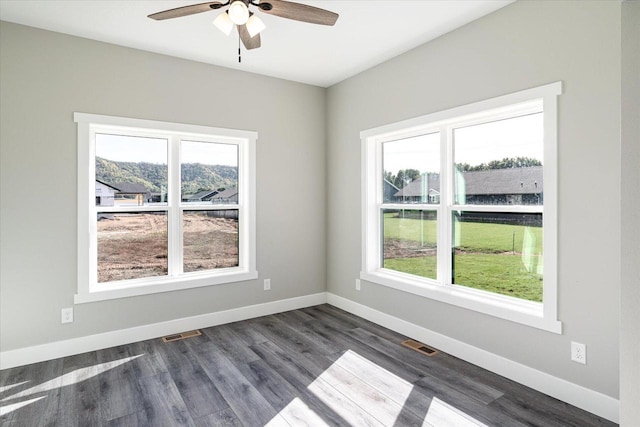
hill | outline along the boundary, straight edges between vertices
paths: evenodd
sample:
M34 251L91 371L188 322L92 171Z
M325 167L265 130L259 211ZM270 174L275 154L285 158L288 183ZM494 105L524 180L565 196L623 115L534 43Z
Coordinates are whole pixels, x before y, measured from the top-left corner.
M160 192L162 188L167 188L167 165L142 162L118 162L96 157L96 179L108 183L126 182L143 184L149 192ZM182 164L182 186L184 194L192 194L202 190L235 187L237 182L237 167L222 165L212 165L197 163Z

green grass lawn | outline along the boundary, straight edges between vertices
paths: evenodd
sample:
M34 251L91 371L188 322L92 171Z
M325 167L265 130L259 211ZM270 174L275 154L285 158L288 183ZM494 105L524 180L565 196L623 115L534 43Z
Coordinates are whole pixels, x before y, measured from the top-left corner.
M462 285L495 293L538 302L542 302L542 280L535 275L527 272L523 267L520 255L470 254L464 254L455 256L455 282ZM424 257L422 258L401 258L385 260L384 267L393 270L430 278L436 278L436 257Z
M542 276L537 270L542 270L542 228L512 225L466 222L457 222L453 233L456 250L454 257L454 283L474 288L537 302L542 302ZM428 247L435 247L437 234L436 221L407 218L400 218L394 213L385 213L384 222L384 238L386 242L401 241L409 246ZM408 254L406 257L398 256L384 260L384 268L430 278L436 278L436 256L417 256Z

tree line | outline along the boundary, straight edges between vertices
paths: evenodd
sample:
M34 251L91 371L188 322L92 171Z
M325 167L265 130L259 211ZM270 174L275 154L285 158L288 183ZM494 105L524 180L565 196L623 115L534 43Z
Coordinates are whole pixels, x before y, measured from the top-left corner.
M160 192L167 189L167 165L144 162L122 162L96 157L95 178L108 184L125 183L136 183L144 185L148 192ZM200 191L235 187L237 183L237 167L222 165L212 165L197 163L187 163L181 165L181 186L184 194L194 194Z

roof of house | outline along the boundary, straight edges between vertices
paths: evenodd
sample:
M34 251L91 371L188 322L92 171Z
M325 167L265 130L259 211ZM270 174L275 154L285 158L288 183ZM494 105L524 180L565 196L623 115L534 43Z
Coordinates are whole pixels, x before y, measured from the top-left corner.
M439 180L439 174L435 174L428 173L427 176L426 186L423 186L423 175L406 185L405 187L393 195L396 197L413 197L425 195L429 194L430 190L439 191L440 187Z
M119 183L107 184L110 186L117 189L120 194L144 194L148 192L147 188L143 184L126 182L124 183Z
M215 199L226 199L232 197L238 193L238 190L235 188L229 188L217 194L212 198Z
M466 172L462 174L466 184L466 195L472 195L518 194L537 194L543 192L543 167L540 166L519 168L498 169L483 171Z
M460 176L464 179L466 191L466 195L487 195L510 194L537 194L543 192L543 166L534 166L534 167L500 169L495 169L483 171L478 171L462 172ZM412 197L425 195L431 190L439 191L440 187L439 174L428 174L427 185L423 186L422 179L424 175L410 183L394 195L397 197Z
M113 185L100 180L96 179L96 183L97 182L113 189L118 191L120 190Z
M203 190L191 195L185 195L185 199L189 201L195 201L202 200L208 197L218 194L218 190Z
M384 185L385 183L391 190L395 190L397 191L400 189L391 182L385 178L383 181L384 181Z

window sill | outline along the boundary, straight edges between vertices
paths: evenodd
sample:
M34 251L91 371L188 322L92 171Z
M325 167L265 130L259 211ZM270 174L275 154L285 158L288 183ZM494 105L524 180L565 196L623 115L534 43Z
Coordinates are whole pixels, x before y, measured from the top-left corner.
M360 279L367 281L456 306L528 326L557 334L562 334L562 323L556 319L545 318L542 304L499 295L493 295L486 292L460 286L444 286L432 280L415 278L401 273L397 273L389 270L380 269L373 272L360 272Z
M110 282L108 286L102 285L95 286L88 292L80 292L74 295L74 304L78 304L145 295L223 284L230 283L253 280L258 278L258 272L235 269L214 275L208 274L194 273L183 276L179 278L173 277L167 277L147 279L130 280L118 282Z

